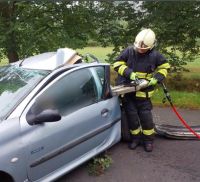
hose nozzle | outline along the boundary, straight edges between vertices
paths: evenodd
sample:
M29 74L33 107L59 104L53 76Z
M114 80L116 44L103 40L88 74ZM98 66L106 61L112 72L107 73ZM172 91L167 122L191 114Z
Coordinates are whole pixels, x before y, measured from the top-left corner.
M164 83L162 82L160 82L160 83L162 87L166 98L169 102L172 106L172 100L170 95ZM166 101L163 99L164 102L163 103Z

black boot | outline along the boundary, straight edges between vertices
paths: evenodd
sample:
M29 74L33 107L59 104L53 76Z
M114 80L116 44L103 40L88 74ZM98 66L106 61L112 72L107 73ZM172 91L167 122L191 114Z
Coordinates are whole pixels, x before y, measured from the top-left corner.
M137 148L138 145L140 145L141 139L141 133L136 134L138 135L132 135L131 137L132 139L128 146L129 148L129 149L133 150Z
M135 150L140 143L140 141L138 140L132 140L131 144L130 142L128 146L130 148L128 149Z
M152 152L153 150L153 142L151 141L147 141L149 142L145 141L144 144L144 150L147 152Z

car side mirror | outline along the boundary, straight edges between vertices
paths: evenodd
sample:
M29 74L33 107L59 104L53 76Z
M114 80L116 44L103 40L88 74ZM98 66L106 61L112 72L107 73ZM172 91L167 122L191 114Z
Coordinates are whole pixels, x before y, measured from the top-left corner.
M30 114L27 118L28 123L31 125L39 124L47 122L55 122L61 120L61 116L58 112L57 110L47 109L36 115L32 114Z

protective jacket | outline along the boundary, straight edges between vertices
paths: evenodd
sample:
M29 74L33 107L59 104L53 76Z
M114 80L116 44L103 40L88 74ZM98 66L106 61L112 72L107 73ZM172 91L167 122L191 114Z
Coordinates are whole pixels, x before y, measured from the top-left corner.
M170 67L169 62L168 64L165 58L165 57L155 50L154 49L150 50L144 54L138 53L133 47L129 47L124 50L116 60L116 61L113 66L114 66L114 70L118 72L119 75L117 79L117 84L128 84L132 81L130 79L130 75L133 71L134 72L136 73L138 78L141 79L147 79L148 81L153 77L159 81L157 82L161 82L167 75L167 71ZM150 86L146 88L136 92L135 96L137 97L144 98L149 98L153 95L154 87L155 86Z

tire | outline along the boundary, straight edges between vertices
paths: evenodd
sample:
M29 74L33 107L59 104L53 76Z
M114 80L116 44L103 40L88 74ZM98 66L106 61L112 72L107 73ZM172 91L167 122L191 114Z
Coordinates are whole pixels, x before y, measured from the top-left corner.
M122 141L125 142L129 142L131 141L131 137L129 128L127 119L125 111L122 106L121 108L121 129Z
M6 173L2 172L0 172L0 180L3 182L14 182L14 181L10 175Z

